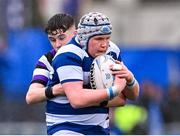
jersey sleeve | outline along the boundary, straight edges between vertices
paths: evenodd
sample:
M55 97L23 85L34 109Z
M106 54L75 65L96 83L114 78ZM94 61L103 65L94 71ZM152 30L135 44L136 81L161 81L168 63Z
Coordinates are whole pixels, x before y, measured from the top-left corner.
M75 46L65 46L67 47L62 47L55 57L52 63L54 70L57 72L59 80L60 80L61 84L68 82L81 81L83 80L82 60L81 49Z
M52 67L47 56L48 54L44 55L37 61L35 68L33 72L33 76L32 79L31 84L34 83L39 83L45 86L47 85L48 81L50 78L50 72L52 69Z

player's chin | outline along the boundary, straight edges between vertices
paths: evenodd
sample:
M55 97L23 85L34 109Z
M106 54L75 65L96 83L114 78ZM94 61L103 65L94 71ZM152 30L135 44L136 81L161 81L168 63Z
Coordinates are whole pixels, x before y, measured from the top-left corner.
M95 57L105 54L107 52L99 52L95 54Z

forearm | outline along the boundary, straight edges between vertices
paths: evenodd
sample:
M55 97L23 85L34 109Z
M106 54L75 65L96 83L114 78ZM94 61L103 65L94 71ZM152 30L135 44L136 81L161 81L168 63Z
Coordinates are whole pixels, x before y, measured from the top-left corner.
M136 81L134 85L131 87L126 86L125 90L123 90L123 92L127 99L134 100L136 100L139 95L139 83Z
M95 90L87 89L82 89L82 93L75 98L75 96L72 100L71 98L72 102L71 100L70 102L74 108L82 108L86 107L100 105L98 104L104 100L108 100L109 98L108 94L107 93L106 89L99 89ZM80 94L80 91L79 92Z
M105 89L94 89L96 90L90 89L83 89L82 86L82 82L67 82L69 83L65 83L62 85L67 97L70 102L71 106L75 108L81 108L85 107L94 106L101 103L102 101L109 100L113 98L118 95L119 91L119 88L116 88L115 86Z
M99 103L96 103L92 106L96 106L109 107L115 107L124 106L126 104L126 100L125 96L121 93L121 94L115 97L111 100L106 100Z
M120 92L125 89L126 85L126 80L123 78L117 78L116 77L115 82L114 84L118 86L120 91L119 90L119 95L115 97L111 100L109 100L107 105L105 106L110 107L114 107L121 106L125 105L126 101L126 100L125 96Z
M48 99L51 99L57 96L63 95L63 96L65 95L63 90L61 84L57 84L52 87L46 87L43 85L38 83L34 83L32 84L31 84L27 93L26 98L26 102L29 104L33 104L45 101Z
M30 87L26 96L26 100L27 104L35 104L41 102L48 100L47 99L45 95L45 87L40 88L36 88Z

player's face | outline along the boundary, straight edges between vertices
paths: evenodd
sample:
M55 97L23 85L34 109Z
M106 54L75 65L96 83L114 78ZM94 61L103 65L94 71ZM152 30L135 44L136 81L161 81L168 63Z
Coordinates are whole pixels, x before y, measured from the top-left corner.
M90 39L88 43L88 52L92 57L96 57L105 53L106 53L107 50L109 46L110 36L111 35L98 35L100 36L95 36Z
M58 31L54 32L57 34L48 34L48 38L51 44L56 51L61 47L67 44L73 37L76 33L75 26L72 27L65 32L60 31L56 32Z

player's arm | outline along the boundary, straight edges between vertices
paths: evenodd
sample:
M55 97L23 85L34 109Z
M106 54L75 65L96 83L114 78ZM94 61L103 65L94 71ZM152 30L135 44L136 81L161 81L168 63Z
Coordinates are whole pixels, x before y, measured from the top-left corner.
M30 86L26 95L26 100L27 104L35 104L37 103L47 101L45 100L50 99L47 96L47 94L51 94L52 97L55 97L60 95L64 95L64 90L63 92L61 84L54 85L54 86L49 89L43 85L39 83L32 83ZM47 91L51 91L52 92L47 92Z
M109 100L105 101L103 101L100 103L95 104L94 106L110 107L115 107L124 106L126 103L126 98L123 93L120 93L119 95L115 97L111 100L107 101Z
M53 97L63 94L62 90L62 86L59 84L56 85L51 88L48 88L46 87L49 79L50 73L50 64L47 58L47 56L51 56L51 52L48 52L48 53L42 56L37 62L35 68L33 72L33 75L32 80L27 93L26 96L26 100L27 104L33 104L45 101L50 98L49 97L55 96Z
M26 100L27 104L33 104L45 101L46 99L45 93L45 89L44 85L37 83L32 83L30 86L26 95Z
M130 82L130 83L135 82L132 86L132 83L129 87L128 84L125 89L124 88L123 93L128 99L133 100L137 99L137 98L139 95L139 83L135 80L137 79L132 79ZM136 81L133 81L134 80Z
M124 88L124 86L120 84L116 85L119 81L117 80L113 87L110 87L110 89L83 89L83 82L81 81L71 82L63 83L62 86L67 97L70 102L71 105L75 108L80 108L92 106L97 105L97 103L100 103L105 100L109 100L113 98L119 94ZM110 90L111 89L113 90Z
M133 100L137 99L137 98L139 95L139 84L135 78L133 74L122 62L116 61L116 63L118 63L122 65L123 67L122 69L117 71L113 71L112 74L113 74L120 78L124 78L126 81L126 86L124 90L123 91L123 95L124 93L125 97L131 100Z

